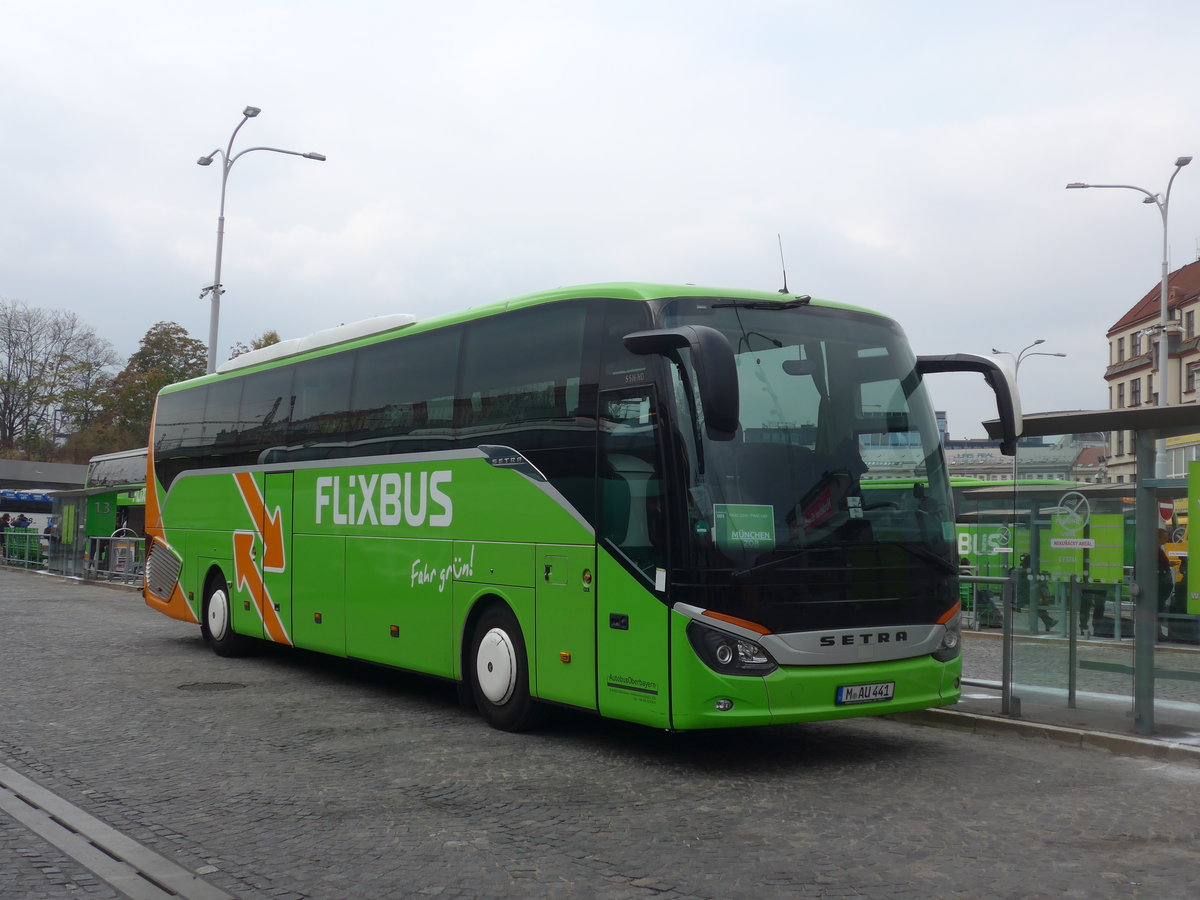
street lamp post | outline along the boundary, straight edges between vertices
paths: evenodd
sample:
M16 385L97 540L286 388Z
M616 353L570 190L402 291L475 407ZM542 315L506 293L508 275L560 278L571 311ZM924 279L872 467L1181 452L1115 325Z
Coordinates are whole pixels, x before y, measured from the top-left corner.
M1161 197L1143 188L1134 185L1073 183L1066 185L1067 189L1103 188L1130 189L1144 194L1143 202L1155 205L1160 213L1163 232L1160 289L1159 364L1159 379L1158 406L1170 406L1169 379L1169 326L1168 289L1169 267L1168 214L1171 189L1175 178L1181 169L1192 161L1192 156L1182 156L1177 158L1165 192Z
M221 284L221 273L224 231L226 189L230 170L237 159L249 152L263 150L320 161L326 161L325 155L314 152L302 152L262 146L247 148L233 155L232 147L238 132L248 119L258 116L262 109L248 105L243 112L243 118L235 128L224 151L218 148L208 155L198 158L197 165L210 166L219 154L222 162L222 174L214 275L212 284L201 291L200 298L211 295L210 322L208 348L207 373L213 373L216 368L217 342L219 325L220 297L224 290Z
M1002 641L1002 686L1004 693L1004 707L1011 710L1013 701L1011 696L1014 661L1014 639L1012 618L1016 607L1015 596L1004 606L1003 615L1004 631ZM992 348L993 355L1009 355L1014 361L1013 380L1019 392L1019 371L1021 363L1027 358L1033 356L1065 357L1066 353L1036 351L1032 349L1044 343L1044 339L1039 338L1016 353ZM1017 525L1018 497L1019 492L1018 479L1018 466L1019 452L1014 452L1012 460L1013 488L1013 526ZM1015 574L1020 566L1009 566L1009 578L1013 579L1012 590L1016 590L1016 578L1032 579L1032 572L1026 571L1019 575ZM1019 705L1015 711L1019 716ZM1014 540L1010 539L1010 543L1016 545ZM1034 608L1032 599L1030 609ZM1015 551L1015 546L1009 548Z
M1033 348L1045 343L1044 339L1039 338L1015 354L1011 352L993 348L992 353L998 355L1008 355L1014 359L1014 380L1018 379L1020 366L1024 359L1033 356L1067 357L1067 354L1060 352L1053 352L1035 351L1031 352Z

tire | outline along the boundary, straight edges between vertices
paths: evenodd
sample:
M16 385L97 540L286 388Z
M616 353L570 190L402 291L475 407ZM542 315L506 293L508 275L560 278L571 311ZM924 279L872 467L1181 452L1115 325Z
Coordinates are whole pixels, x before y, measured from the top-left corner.
M472 636L469 672L475 704L487 722L497 729L514 732L529 729L541 720L541 707L534 702L529 693L529 672L524 640L517 620L507 606L496 604L489 607L477 621Z
M206 589L203 607L204 619L202 625L202 633L218 655L224 657L234 657L243 655L250 649L250 639L234 632L232 625L231 603L225 582L220 577L211 578Z

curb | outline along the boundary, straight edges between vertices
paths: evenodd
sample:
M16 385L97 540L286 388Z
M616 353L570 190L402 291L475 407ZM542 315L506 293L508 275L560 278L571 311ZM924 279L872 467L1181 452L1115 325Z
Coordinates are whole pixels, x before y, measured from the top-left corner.
M1063 745L1087 749L1103 750L1115 755L1184 764L1200 768L1200 747L1181 743L1065 727L1022 720L940 709L930 709L915 712L894 714L888 718L913 724L944 728L978 734L1005 735L1017 735L1024 738L1050 740Z

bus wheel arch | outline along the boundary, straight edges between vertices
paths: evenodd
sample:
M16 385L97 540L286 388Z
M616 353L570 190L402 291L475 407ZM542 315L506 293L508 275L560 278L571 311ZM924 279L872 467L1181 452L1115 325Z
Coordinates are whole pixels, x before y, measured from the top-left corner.
M219 567L213 566L205 578L201 614L201 631L204 638L218 655L225 657L233 657L245 654L249 648L249 639L235 632L232 623L232 600L227 581Z
M541 718L541 707L530 695L529 660L525 640L516 616L508 604L498 597L482 597L470 614L465 630L462 668L464 683L468 685L476 707L490 725L504 731L522 731L536 726Z

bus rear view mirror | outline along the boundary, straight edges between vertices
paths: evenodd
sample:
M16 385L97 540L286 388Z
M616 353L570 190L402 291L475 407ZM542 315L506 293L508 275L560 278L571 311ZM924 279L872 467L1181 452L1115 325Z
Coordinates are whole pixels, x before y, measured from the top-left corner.
M813 376L817 374L821 371L818 361L806 359L804 360L789 360L783 362L782 367L785 373L794 376Z
M1014 373L1007 362L994 357L972 354L952 354L943 356L921 356L917 358L916 371L923 377L928 374L946 372L977 372L983 375L988 384L995 392L1001 430L1001 454L1011 456L1015 455L1017 443L1023 431L1021 406Z
M642 331L624 335L623 342L627 349L638 355L667 354L673 350L685 348L690 351L692 366L696 374L707 433L710 440L727 441L732 439L738 427L739 415L739 401L737 371L732 348L724 335L718 330L703 325L688 325L677 328Z

